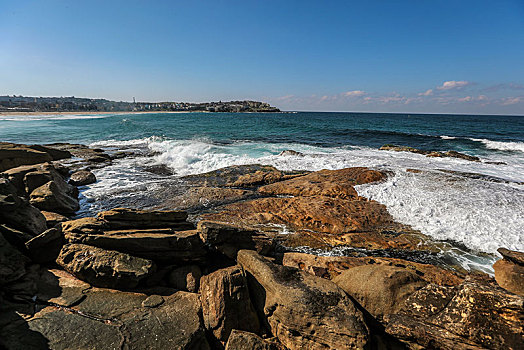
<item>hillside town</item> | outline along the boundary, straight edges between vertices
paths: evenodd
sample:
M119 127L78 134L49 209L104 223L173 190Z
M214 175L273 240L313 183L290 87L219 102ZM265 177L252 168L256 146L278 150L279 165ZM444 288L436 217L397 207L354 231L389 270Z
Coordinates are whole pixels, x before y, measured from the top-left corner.
M228 112L232 113L245 112L281 112L278 108L274 107L267 103L263 102L246 100L242 101L192 103L188 102L120 102L103 99L98 99L70 97L34 97L14 96L0 96L0 112L86 112L90 111L105 112L118 112L123 111L136 112L159 111L214 112Z

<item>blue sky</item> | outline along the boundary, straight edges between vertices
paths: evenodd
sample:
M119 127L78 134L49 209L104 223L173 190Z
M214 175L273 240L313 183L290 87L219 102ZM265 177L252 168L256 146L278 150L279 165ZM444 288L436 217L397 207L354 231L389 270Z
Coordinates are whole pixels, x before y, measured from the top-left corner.
M504 1L461 0L409 1L196 1L22 1L0 1L0 95L67 96L98 97L129 101L134 97L141 101L198 101L244 99L264 100L286 110L424 112L524 114L524 0Z

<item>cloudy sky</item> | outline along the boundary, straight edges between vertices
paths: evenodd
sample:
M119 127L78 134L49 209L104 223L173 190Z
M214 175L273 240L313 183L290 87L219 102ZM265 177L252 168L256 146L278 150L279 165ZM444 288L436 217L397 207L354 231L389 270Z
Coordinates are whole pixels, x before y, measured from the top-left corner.
M242 99L264 100L286 110L504 114L524 114L524 0L360 1L276 1L272 0L214 1L23 1L0 1L0 95L61 96L97 97L128 101L135 97L140 101L200 101Z

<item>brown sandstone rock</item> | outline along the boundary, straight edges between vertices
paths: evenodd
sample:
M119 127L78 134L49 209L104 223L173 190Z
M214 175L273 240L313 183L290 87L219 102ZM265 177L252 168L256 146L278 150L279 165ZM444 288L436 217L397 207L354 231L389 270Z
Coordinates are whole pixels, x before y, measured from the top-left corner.
M479 282L469 280L457 287L446 287L430 284L414 293L407 299L402 309L398 314L390 316L386 330L390 334L405 342L412 348L455 349L478 349L482 348L499 349L521 349L524 342L524 298L507 292L495 286L491 283Z
M245 276L243 270L238 266L234 266L219 270L202 277L201 281L200 292L202 303L204 324L207 329L212 332L215 338L224 343L228 340L230 334L233 329L248 331L258 333L260 325L255 311L251 303L249 292Z
M7 349L121 349L209 349L201 320L201 305L197 294L180 292L169 295L150 295L97 288L93 288L63 271L51 270L42 276L36 302L38 306L35 313L29 309L21 308L21 304L0 304L0 314L8 317L0 317L0 347ZM48 301L57 306L47 306Z
M419 289L425 286L428 283L414 273L401 268L388 266L372 265L366 265L349 269L333 279L334 282L347 293L354 298L372 315L381 321L384 315L393 314L400 310L404 301L412 294Z
M26 145L15 144L3 142L0 142L0 172L23 165L28 165L52 161L53 157L48 153L38 150L33 149Z
M32 191L30 195L30 201L32 205L42 210L55 212L67 215L74 214L79 208L78 199L63 191L59 184L53 181L50 181L45 184Z
M96 182L97 181L96 177L91 171L85 170L81 170L73 173L70 178L69 182L71 185L78 186L83 186L91 184Z
M338 170L323 170L306 175L264 186L257 189L261 194L273 196L285 195L298 196L314 196L318 195L346 199L351 199L358 198L358 194L352 186L382 180L387 176L385 174L377 171L362 167L349 168Z
M200 284L200 280L202 275L201 271L199 267L195 265L189 265L185 266L179 267L170 271L168 278L169 286L170 286L178 290L186 291L194 293L198 292Z
M52 228L58 224L70 220L66 216L56 213L44 211L41 211L42 215L45 217L47 226L48 228Z
M285 348L280 344L276 342L264 339L255 334L249 332L238 330L233 330L229 337L226 345L225 350L285 350Z
M456 272L444 269L433 265L418 263L401 259L378 257L362 257L340 256L319 256L310 254L290 252L284 254L282 264L285 266L295 267L319 277L332 279L344 272L357 266L374 265L393 267L400 268L413 273L420 277L427 282L445 286L455 286L461 284L464 280L464 276Z
M185 220L187 213L178 211L145 211L119 208L99 213L95 218L86 218L65 222L61 224L66 240L70 243L85 244L101 248L118 251L140 257L168 264L183 264L195 262L202 262L207 254L203 243L195 230L189 230L195 226ZM181 229L186 231L176 231Z
M63 268L77 277L95 286L113 288L129 289L137 286L139 282L154 272L155 266L152 261L117 252L117 251L106 250L82 244L67 244L62 248L56 262L63 267Z
M199 221L197 229L202 240L207 244L213 247L223 254L235 260L237 252L242 249L254 250L263 255L267 254L274 248L275 244L268 236L255 230L249 229L227 224L222 222L204 221Z
M195 227L186 222L187 216L187 212L183 211L159 210L140 210L124 208L117 208L110 210L101 212L97 214L97 218L106 221L110 229L131 228L135 228L139 229L146 228L152 228L167 227L179 229L192 229Z
M243 250L238 253L238 261L247 273L251 297L257 311L266 318L271 331L286 348L293 349L312 348L310 349L361 349L365 347L369 339L368 330L362 314L340 288L331 282L292 268L276 265L266 260L254 251Z
M39 234L47 229L45 218L40 212L40 211L23 198L18 197L16 189L9 180L0 177L0 223L4 223L13 228L35 235Z
M0 286L14 281L22 277L26 273L25 266L28 262L29 264L29 259L21 253L15 248L4 238L3 234L0 233Z
M513 251L499 247L498 252L503 256L503 260L498 260L493 266L495 273L495 278L498 284L503 288L513 293L524 296L524 253L516 251Z
M30 256L33 261L39 263L43 263L55 261L59 254L65 241L64 237L60 229L56 228L51 228L24 243Z

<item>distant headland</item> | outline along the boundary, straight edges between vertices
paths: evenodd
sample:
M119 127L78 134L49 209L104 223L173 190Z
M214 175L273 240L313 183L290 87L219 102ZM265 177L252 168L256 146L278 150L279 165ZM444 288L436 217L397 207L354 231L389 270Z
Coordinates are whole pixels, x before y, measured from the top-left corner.
M213 102L194 103L188 102L120 102L103 99L98 99L70 97L36 97L14 96L0 96L0 112L92 112L145 112L154 111L158 112L162 111L171 112L175 111L184 112L228 112L232 113L243 112L281 112L278 108L274 107L269 104L264 102L244 100L245 101Z

